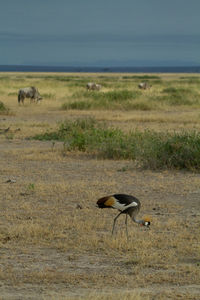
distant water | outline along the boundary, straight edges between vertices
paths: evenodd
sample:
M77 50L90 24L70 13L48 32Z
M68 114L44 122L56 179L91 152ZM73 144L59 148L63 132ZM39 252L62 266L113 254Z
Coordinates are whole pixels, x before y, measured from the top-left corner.
M182 67L82 67L60 66L32 66L10 65L0 65L0 72L77 72L100 73L153 73L200 73L200 66Z

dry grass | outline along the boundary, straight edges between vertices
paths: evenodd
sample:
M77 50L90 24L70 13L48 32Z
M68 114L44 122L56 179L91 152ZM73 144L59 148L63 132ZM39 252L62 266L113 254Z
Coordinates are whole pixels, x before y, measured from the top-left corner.
M92 116L125 130L134 127L172 130L182 128L190 129L199 128L200 121L198 109L191 107L170 107L148 112L142 111L62 111L59 107L78 89L83 89L82 77L85 80L95 77L96 81L109 80L108 91L119 81L121 85L124 80L120 74L105 75L106 79L97 74L62 74L63 78L70 77L69 81L55 80L55 74L49 74L53 78L42 80L47 74L33 74L33 78L22 73L1 74L7 78L1 80L1 98L14 114L0 117L0 129L11 128L8 132L0 135L1 166L0 181L0 242L1 256L0 279L2 299L147 299L199 299L200 291L199 285L200 271L200 214L199 209L200 181L199 174L187 172L169 171L155 172L135 169L134 163L127 161L96 160L92 156L76 152L63 154L63 143L29 141L25 139L31 135L55 128L58 122L67 118L72 120L78 117ZM147 231L137 226L129 220L129 241L126 240L124 217L119 217L115 235L111 238L111 231L113 219L117 212L113 210L101 210L96 207L96 201L100 196L118 192L130 193L141 199L142 207L140 215L149 215L152 219L151 230ZM24 106L18 106L16 97L17 89L22 86L37 85L41 93L49 96L39 105L31 105L28 100ZM166 75L162 74L163 85L179 80L181 75ZM163 88L161 84L154 87L151 93L156 94ZM131 78L125 84L131 88ZM81 86L75 86L74 77ZM15 179L14 183L7 182L8 179ZM145 91L144 98L149 94Z

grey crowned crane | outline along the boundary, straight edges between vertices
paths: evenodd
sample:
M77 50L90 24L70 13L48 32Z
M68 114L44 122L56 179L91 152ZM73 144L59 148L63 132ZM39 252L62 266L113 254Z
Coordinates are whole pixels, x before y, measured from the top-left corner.
M126 223L126 232L128 238L127 219L127 215L129 215L132 220L142 226L149 228L150 224L150 219L147 217L141 220L136 218L136 215L139 213L141 205L140 201L135 197L131 195L121 194L116 194L108 196L107 196L100 198L97 202L98 207L101 208L111 208L118 209L120 212L114 219L112 231L112 236L115 228L115 224L118 218L121 214L126 214L125 225Z

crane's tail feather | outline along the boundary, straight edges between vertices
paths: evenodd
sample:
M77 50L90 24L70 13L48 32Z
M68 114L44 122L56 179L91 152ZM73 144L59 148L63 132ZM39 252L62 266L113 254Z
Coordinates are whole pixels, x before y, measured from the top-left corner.
M101 208L111 208L112 206L116 201L114 198L115 197L109 196L105 196L107 197L100 198L97 202L98 207Z

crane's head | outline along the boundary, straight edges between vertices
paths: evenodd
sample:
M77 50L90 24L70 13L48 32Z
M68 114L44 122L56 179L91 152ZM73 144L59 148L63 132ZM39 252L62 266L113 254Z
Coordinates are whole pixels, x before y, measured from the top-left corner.
M146 227L149 228L150 228L151 220L149 217L144 217L142 221L141 225Z

